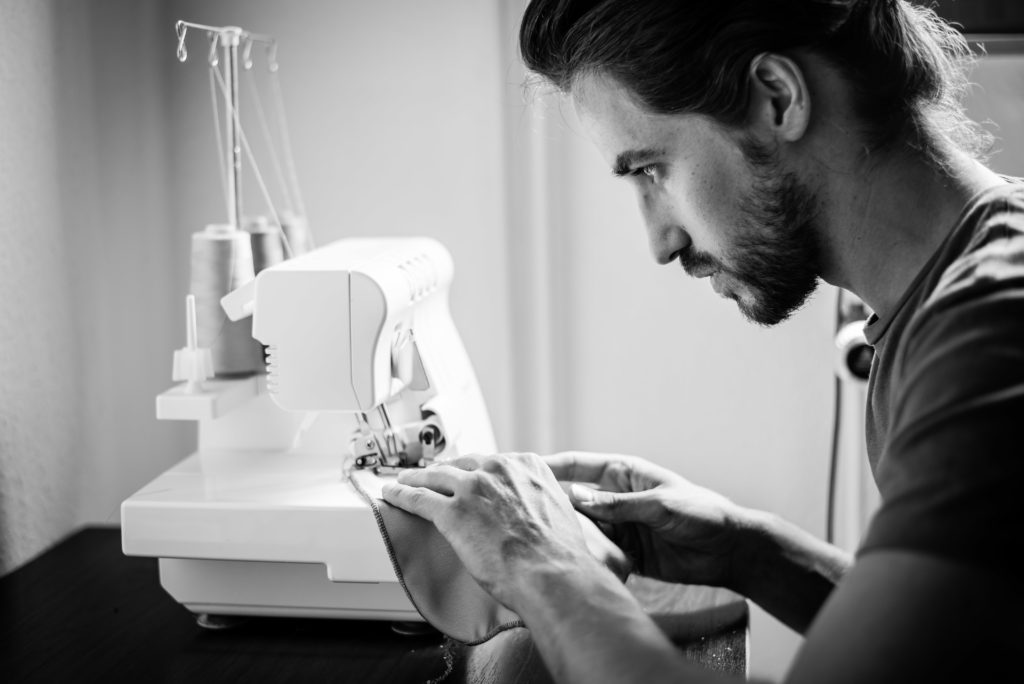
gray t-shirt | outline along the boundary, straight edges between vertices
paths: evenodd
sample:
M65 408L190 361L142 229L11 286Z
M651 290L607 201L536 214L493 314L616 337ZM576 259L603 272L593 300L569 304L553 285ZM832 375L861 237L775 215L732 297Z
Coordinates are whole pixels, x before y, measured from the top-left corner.
M882 497L882 505L872 522L857 555L881 548L898 548L929 553L1017 575L1020 570L1010 565L1010 551L1024 541L1024 377L1024 184L1008 183L981 192L967 206L939 249L922 269L897 306L883 318L872 317L864 331L875 352L868 386L867 441L869 460Z

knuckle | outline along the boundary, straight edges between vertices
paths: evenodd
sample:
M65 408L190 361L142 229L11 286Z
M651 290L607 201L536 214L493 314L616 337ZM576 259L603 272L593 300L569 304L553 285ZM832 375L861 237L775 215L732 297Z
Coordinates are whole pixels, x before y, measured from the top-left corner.
M403 492L403 498L410 504L414 506L420 505L425 499L425 494L422 489L414 487L408 487Z
M530 452L517 454L517 460L534 472L544 472L549 470L544 462L538 454Z
M475 454L468 454L466 455L461 455L446 462L446 464L454 468L466 471L471 471L479 468L482 460L480 456Z
M507 471L508 465L508 454L498 454L484 460L480 469L487 473L501 474Z
M631 468L627 462L623 460L616 460L606 465L608 475L616 481L628 478Z

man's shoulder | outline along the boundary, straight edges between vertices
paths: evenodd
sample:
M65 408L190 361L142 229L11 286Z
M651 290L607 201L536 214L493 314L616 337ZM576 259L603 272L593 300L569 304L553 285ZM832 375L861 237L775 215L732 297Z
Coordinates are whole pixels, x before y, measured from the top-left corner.
M1004 557L1007 534L1020 528L1019 494L1024 478L1019 432L1020 416L1024 414L1024 190L1001 191L970 208L961 232L954 234L938 283L908 324L889 366L891 381L884 383L882 449L875 468L876 480L885 502L873 521L862 548L911 550L1003 572L1014 571Z
M1011 389L1014 395L1024 391L1024 184L993 189L968 209L949 246L950 250L935 284L909 319L892 354L891 380L882 383L891 394L888 409L889 442L898 439L897 432L907 436L912 423L926 430L933 420L948 419L948 413L974 404L983 396L994 397Z
M958 247L925 303L924 310L931 314L975 297L985 297L994 293L1020 290L1024 296L1024 182L1009 184L992 189L976 200L968 209L956 230L958 234Z

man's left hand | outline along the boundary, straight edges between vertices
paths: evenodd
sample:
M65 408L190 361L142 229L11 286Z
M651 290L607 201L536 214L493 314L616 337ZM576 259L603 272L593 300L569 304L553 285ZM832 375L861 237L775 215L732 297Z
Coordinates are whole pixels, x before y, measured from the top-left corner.
M572 504L546 464L536 454L501 454L494 456L466 456L420 469L403 471L394 483L384 484L383 497L389 503L433 522L451 545L469 572L486 591L512 610L516 610L516 598L528 589L522 583L530 574L545 569L557 572L573 572L597 566L592 550L621 577L628 571L624 555L600 535L596 527L587 526L592 537L595 533L602 539L586 539Z

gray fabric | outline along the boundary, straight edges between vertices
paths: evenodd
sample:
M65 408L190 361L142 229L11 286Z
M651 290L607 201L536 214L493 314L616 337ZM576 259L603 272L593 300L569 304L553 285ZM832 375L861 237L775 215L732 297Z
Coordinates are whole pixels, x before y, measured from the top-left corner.
M379 529L392 561L396 575L413 605L428 623L450 638L468 645L479 644L508 629L524 626L520 618L488 595L469 574L449 544L432 523L370 496L360 484L358 471L353 471L349 477L351 483L374 512Z

